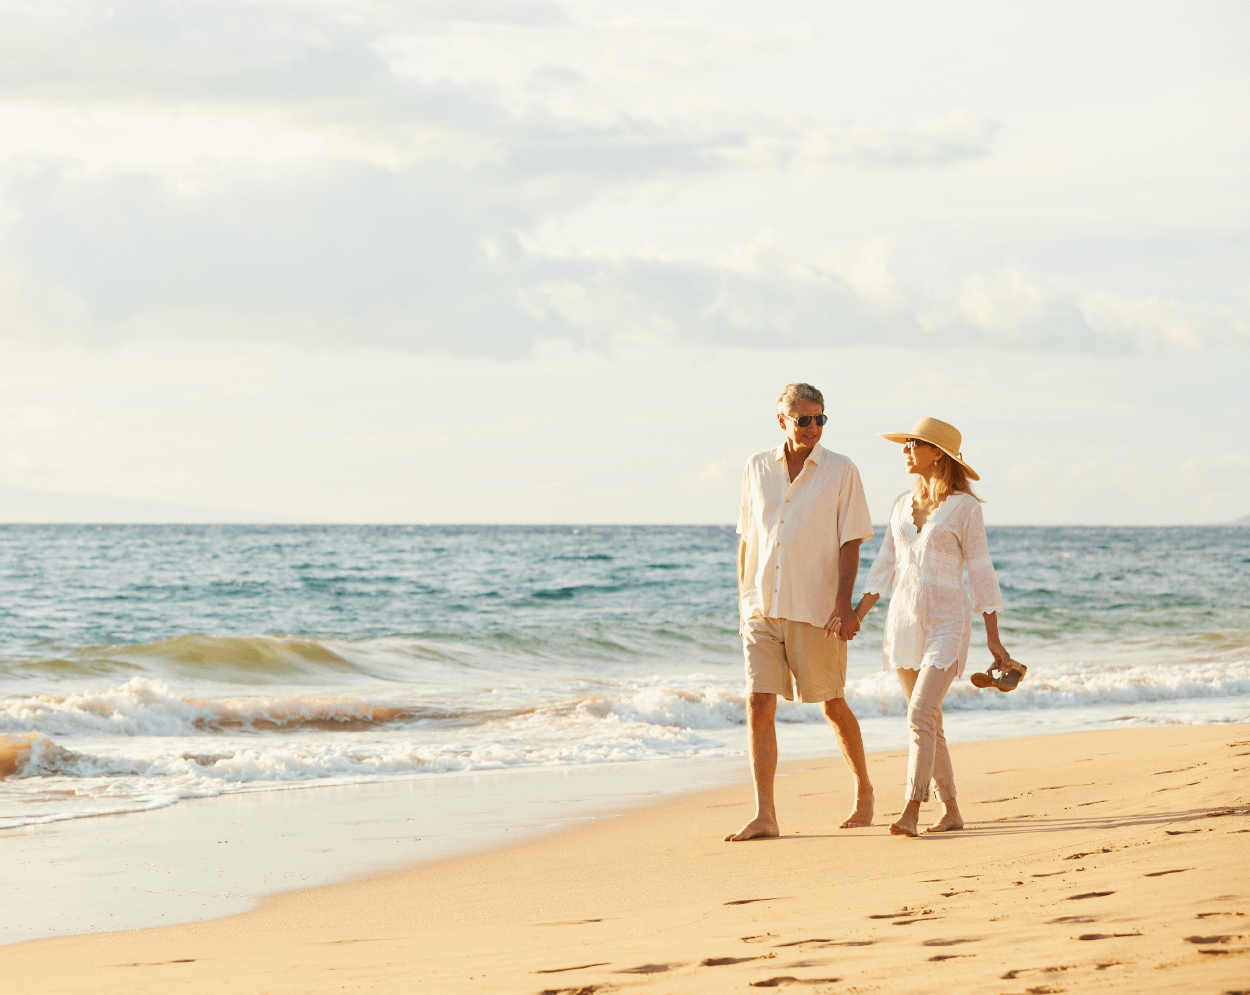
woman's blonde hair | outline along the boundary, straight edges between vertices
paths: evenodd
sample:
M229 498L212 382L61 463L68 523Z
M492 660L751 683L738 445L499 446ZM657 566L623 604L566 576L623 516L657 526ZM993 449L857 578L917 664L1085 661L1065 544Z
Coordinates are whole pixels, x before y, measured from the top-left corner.
M924 477L918 477L914 489L915 497L926 498L938 503L952 493L967 493L983 504L984 502L972 489L963 465L935 446L944 458L940 460L928 483Z

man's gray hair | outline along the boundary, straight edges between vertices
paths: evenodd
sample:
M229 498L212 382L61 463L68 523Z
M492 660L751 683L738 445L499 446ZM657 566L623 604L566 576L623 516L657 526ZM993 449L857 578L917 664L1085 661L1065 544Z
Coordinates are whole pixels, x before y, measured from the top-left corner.
M814 401L824 406L823 394L815 387L806 383L791 383L786 386L777 400L777 410L781 411L795 401Z

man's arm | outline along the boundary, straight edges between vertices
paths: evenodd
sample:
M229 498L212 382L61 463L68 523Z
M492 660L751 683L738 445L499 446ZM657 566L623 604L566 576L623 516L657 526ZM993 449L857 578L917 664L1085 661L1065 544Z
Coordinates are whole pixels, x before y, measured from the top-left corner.
M836 603L824 628L827 635L835 631L839 639L846 641L853 639L860 626L860 621L851 602L852 593L859 566L861 539L855 539L842 544L839 551L838 574L838 594Z

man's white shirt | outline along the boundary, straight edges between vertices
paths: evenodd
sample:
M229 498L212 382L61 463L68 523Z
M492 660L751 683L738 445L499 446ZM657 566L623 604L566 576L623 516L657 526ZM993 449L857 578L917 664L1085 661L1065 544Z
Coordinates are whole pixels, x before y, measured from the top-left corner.
M748 460L743 477L741 510L737 530L746 546L744 582L740 600L741 618L757 616L781 618L823 627L837 601L840 546L846 542L873 537L871 518L857 468L848 458L816 444L796 479L790 482L784 446L756 453Z

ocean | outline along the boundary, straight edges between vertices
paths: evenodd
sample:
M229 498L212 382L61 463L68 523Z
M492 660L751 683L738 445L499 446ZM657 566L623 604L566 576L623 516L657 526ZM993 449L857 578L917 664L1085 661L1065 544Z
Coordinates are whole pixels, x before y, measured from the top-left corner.
M664 764L675 759L738 756L744 752L743 674L737 634L734 531L721 526L480 526L12 525L0 527L0 742L19 763L0 783L0 829L162 808L200 797L292 787L445 777L456 772L537 770L596 764ZM978 691L966 677L990 663L978 624L967 671L946 699L946 734L953 743L1133 724L1250 722L1250 527L995 527L988 538L1007 606L1000 622L1005 644L1030 670L1017 692ZM869 750L905 747L904 705L895 676L881 670L882 603L849 648L848 702L860 718ZM784 705L779 713L783 755L834 753L833 740L816 705ZM863 545L861 583L880 541L876 538Z

